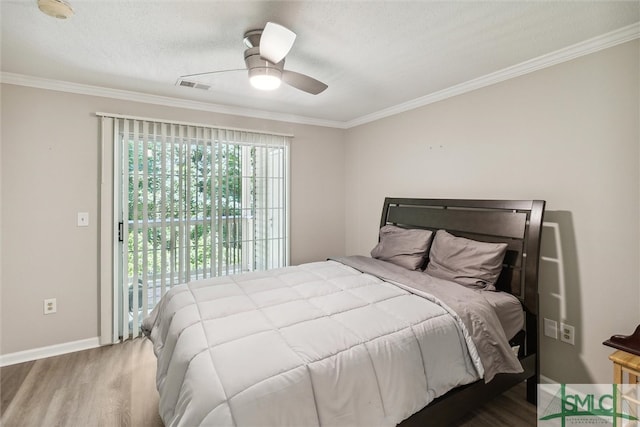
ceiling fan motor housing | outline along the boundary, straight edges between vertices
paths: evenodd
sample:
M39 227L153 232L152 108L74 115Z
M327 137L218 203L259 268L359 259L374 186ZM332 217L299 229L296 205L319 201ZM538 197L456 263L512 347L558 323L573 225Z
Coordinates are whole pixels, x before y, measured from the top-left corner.
M281 80L285 61L283 60L276 64L264 59L260 55L260 51L258 45L245 50L244 56L246 65L249 72L249 76L250 78L257 75L267 75L276 77Z
M263 31L263 29L254 29L256 30L251 30L246 32L244 35L244 40L243 38L244 43L247 48L258 47L259 47L260 43L260 41Z

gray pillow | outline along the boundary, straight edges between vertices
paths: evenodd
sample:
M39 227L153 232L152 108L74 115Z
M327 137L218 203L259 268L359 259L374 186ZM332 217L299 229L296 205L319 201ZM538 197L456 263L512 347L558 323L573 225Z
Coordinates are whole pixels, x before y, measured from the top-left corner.
M507 247L506 243L487 243L454 236L444 230L437 230L429 255L429 262L425 272L432 276L456 282L462 285L489 290L495 290L495 284L500 274Z
M380 241L371 252L372 257L393 263L411 270L420 270L424 264L433 235L433 231L421 229L407 229L391 225L385 225L380 230Z

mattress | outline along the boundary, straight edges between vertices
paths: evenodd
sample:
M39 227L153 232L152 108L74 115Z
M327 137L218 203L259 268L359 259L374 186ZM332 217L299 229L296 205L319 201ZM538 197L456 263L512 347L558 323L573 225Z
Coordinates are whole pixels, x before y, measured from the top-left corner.
M280 269L193 282L172 288L144 322L145 333L149 335L158 360L157 381L160 414L166 426L229 425L271 425L275 426L354 425L394 426L454 387L475 381L483 376L483 367L472 340L461 320L444 305L411 293L395 285L337 262L328 261Z
M462 322L470 335L484 368L484 382L490 382L497 373L522 373L522 366L514 355L507 338L494 309L483 296L471 289L453 282L434 277L421 271L409 270L389 262L362 256L337 257L337 260L358 270L373 275L410 292L438 303L450 309L451 313Z
M450 282L445 282L380 261L358 257L346 257L339 262L330 261L198 281L172 288L143 323L143 329L152 341L158 361L157 382L160 415L166 426L214 425L219 426L280 426L361 425L394 426L451 389L484 378L487 382L497 373L522 372L522 367L512 353L494 312L485 299Z

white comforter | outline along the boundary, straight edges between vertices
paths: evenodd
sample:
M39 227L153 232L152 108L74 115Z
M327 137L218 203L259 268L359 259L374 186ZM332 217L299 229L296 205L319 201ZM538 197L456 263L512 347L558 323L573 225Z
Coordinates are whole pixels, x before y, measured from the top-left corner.
M160 393L160 415L167 426L213 425L218 426L309 426L324 425L393 426L457 385L473 382L482 376L483 368L464 326L447 308L337 262L328 261L280 269L193 282L171 289L145 322L144 328L153 342L158 361L157 386Z

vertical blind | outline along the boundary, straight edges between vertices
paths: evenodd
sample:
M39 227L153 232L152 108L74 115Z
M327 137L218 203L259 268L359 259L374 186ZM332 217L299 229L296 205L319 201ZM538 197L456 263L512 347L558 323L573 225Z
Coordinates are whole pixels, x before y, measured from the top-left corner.
M288 264L288 159L289 137L278 135L197 125L118 117L114 121L114 144L121 167L118 182L121 217L118 225L124 253L118 275L120 283L120 331L123 338L139 335L141 321L154 307L164 293L174 285L200 279L257 270L281 267Z

